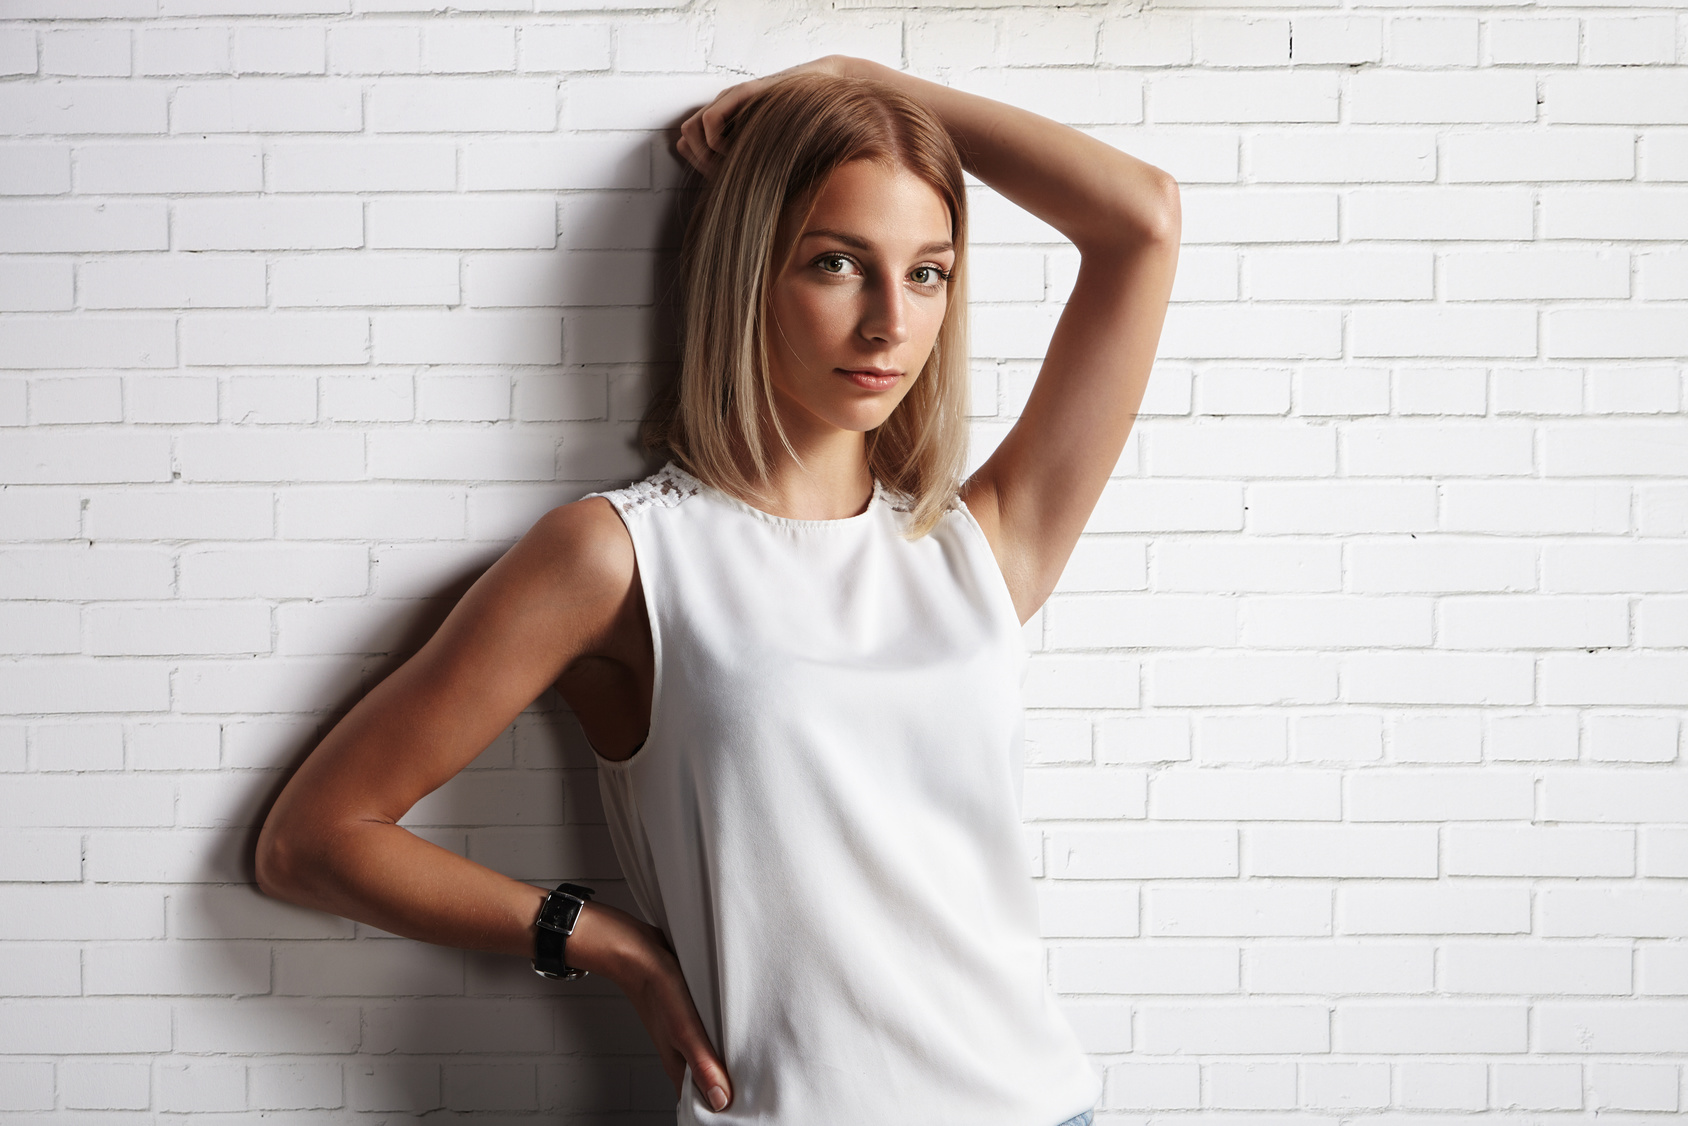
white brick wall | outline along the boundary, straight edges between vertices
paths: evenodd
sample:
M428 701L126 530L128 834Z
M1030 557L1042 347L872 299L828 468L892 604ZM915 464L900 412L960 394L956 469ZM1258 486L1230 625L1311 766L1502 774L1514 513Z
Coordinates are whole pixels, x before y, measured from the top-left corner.
M669 1090L629 1007L597 979L558 991L510 961L424 946L259 897L249 885L253 825L321 728L433 627L469 579L546 509L641 468L628 443L651 378L672 361L655 301L672 265L677 167L660 130L721 85L829 50L850 51L1019 102L1163 164L1185 184L1187 248L1144 416L1055 597L1033 623L1024 811L1053 981L1107 1083L1099 1121L1124 1126L1172 1110L1215 1122L1466 1114L1650 1123L1687 1111L1688 1007L1688 8L1652 0L1392 6L1384 0L1019 4L1005 0L0 0L0 997L0 1118L7 1122L671 1121ZM583 742L547 699L408 819L428 839L524 879L588 878L626 906ZM975 409L982 452L1019 410L1077 262L1055 233L981 189L976 198Z

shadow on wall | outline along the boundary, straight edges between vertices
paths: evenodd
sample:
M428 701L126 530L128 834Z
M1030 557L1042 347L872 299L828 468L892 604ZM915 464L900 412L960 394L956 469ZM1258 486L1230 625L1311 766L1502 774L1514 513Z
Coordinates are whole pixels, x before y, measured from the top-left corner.
M195 976L226 984L215 999L186 1003L195 1013L179 1052L287 1054L294 1073L323 1088L317 1106L442 1121L472 1113L475 1123L551 1121L658 1124L673 1122L674 1094L635 1011L614 986L596 977L566 984L538 978L524 961L427 945L266 898L256 890L251 858L260 826L287 779L339 717L426 641L476 578L509 544L503 541L415 598L378 604L385 617L348 628L372 640L345 667L356 687L319 699L313 718L225 723L223 785L245 790L171 907L173 938L211 939ZM581 435L565 422L544 423L558 438L557 478L529 518L607 483L619 483L656 467L634 444L636 423L659 380L672 377L676 316L673 267L689 197L677 174L647 193L588 193L577 206L563 197L564 248L556 251L554 287L533 302L563 300L565 334L579 340L556 379L599 374L608 385L608 419ZM422 837L507 875L541 886L577 878L596 885L601 899L638 914L615 858L597 792L594 754L562 700L548 690L453 780L417 804L401 823ZM600 286L594 271L613 269L619 282Z

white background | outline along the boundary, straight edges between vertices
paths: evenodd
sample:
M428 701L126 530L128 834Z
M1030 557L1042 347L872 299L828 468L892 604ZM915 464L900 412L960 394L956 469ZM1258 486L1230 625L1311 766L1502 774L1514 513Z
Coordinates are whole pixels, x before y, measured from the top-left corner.
M1661 1121L1688 1106L1688 775L1681 758L1688 671L1688 434L1682 413L1688 328L1688 20L1670 3L1014 5L809 0L600 6L588 0L302 0L0 0L0 712L0 1108L7 1123L210 1122L672 1121L670 1093L630 1009L598 979L558 988L514 961L431 948L261 898L249 884L254 822L325 724L420 641L466 584L547 508L643 470L629 443L652 374L665 371L677 171L661 129L728 81L838 49L1017 101L1164 165L1184 184L1186 250L1146 412L1057 594L1034 624L1025 830L1057 988L1107 1080L1102 1123L1164 1114L1276 1126L1382 1114L1398 1124L1482 1111L1500 1121ZM547 700L408 820L429 838L523 879L586 878L626 904L598 806L589 751ZM1077 259L1052 231L978 190L974 265L977 456L1023 402Z

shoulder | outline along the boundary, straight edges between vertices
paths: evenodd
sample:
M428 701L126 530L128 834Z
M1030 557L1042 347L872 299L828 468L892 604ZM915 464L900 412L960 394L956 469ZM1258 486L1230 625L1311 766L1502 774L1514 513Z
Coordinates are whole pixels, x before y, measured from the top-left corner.
M592 496L555 508L540 518L512 551L510 556L518 558L522 569L543 586L559 585L571 590L570 601L594 595L610 597L618 604L632 584L635 572L635 555L631 537L611 501L603 496Z

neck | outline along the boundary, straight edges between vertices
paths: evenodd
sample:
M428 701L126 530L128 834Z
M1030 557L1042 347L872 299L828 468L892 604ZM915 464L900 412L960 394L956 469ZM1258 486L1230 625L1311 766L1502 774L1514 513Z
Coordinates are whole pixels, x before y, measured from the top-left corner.
M772 464L759 505L774 515L793 519L826 520L847 518L863 512L872 495L873 479L867 463L865 434L828 426L807 426L789 417L781 419L796 458L770 433L769 448Z

